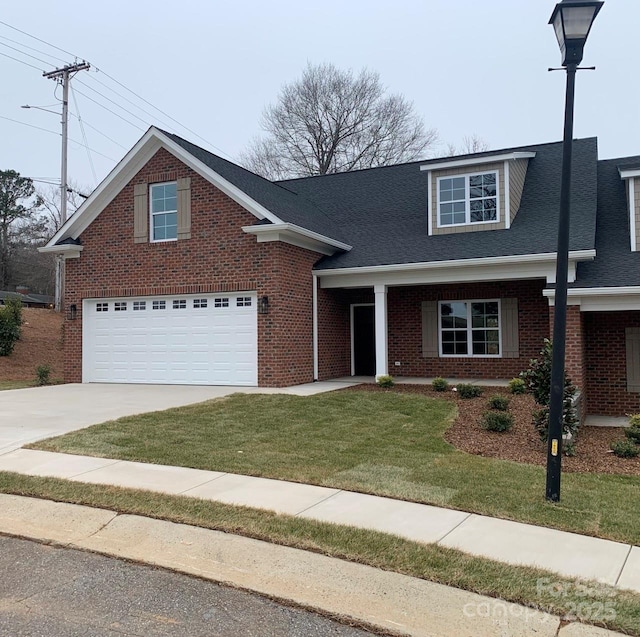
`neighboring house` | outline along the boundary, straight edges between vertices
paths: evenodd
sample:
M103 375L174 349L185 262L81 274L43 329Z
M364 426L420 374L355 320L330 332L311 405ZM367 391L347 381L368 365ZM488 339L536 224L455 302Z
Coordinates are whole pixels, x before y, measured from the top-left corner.
M41 308L48 308L52 306L53 302L53 297L50 296L31 293L28 288L22 287L17 287L15 292L4 291L0 291L0 305L4 305L5 300L19 299L24 307Z
M556 242L562 148L560 142L272 183L176 136L151 128L43 250L66 255L66 379L73 382L176 383L281 386L349 375L374 375L509 378L517 375L539 351L552 323ZM613 415L640 410L640 166L640 158L598 161L596 139L583 139L574 143L567 360L567 371L584 393L589 414Z

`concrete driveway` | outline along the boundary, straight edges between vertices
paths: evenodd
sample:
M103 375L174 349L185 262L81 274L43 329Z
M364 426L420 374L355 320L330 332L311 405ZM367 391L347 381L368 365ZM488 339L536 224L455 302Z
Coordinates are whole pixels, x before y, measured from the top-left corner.
M4 391L0 391L0 455L16 449L27 443L125 416L186 405L245 391L255 391L255 388L208 386L97 384L66 384L60 385Z
M353 384L346 382L325 381L285 388L266 388L231 386L150 385L134 384L69 384L23 389L0 391L0 455L13 451L28 443L125 416L177 407L222 397L237 393L281 393L305 396L336 390Z

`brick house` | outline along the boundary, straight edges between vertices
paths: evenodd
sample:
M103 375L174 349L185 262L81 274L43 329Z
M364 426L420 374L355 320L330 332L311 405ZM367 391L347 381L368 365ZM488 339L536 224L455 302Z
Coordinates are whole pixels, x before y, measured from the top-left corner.
M561 155L560 142L272 183L169 133L152 127L43 249L66 258L65 376L71 382L177 383L282 386L351 375L375 375L510 378L518 374L539 351L552 323ZM615 415L640 408L640 158L598 161L596 139L583 139L574 144L567 370L583 392L589 414Z

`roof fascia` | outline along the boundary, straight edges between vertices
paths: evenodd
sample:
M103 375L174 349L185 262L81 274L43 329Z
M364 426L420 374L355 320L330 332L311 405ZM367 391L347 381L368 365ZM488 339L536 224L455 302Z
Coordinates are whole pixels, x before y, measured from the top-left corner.
M78 244L71 244L51 245L47 244L46 246L40 247L36 250L41 253L49 253L62 255L65 259L70 258L78 258L83 249L83 246Z
M275 224L283 221L230 182L222 177L160 131L152 126L110 173L76 212L58 231L48 243L46 247L52 247L62 239L70 237L77 239L122 189L151 158L159 149L163 147L259 219L266 219Z
M327 255L334 255L338 250L349 251L353 247L349 245L290 223L280 223L274 224L255 226L245 226L241 229L246 233L255 235L258 242L282 241L290 244L309 249Z
M314 270L323 288L364 287L375 285L408 285L452 283L543 278L550 284L555 283L555 253L480 258L431 262L323 270ZM570 251L569 273L568 280L573 283L576 278L576 265L578 261L594 259L595 250Z
M634 168L630 169L618 168L621 179L625 180L631 178L640 177L640 168Z
M567 304L579 306L581 311L635 311L640 310L640 286L610 286L594 288L570 288L567 292ZM543 294L548 300L550 306L555 305L555 289L544 289Z
M421 165L420 168L421 171L429 171L470 166L521 159L530 159L536 157L536 152L530 151L526 152L514 152L495 155L489 155L481 157L476 157L459 159L453 158L450 160L443 160L439 162Z

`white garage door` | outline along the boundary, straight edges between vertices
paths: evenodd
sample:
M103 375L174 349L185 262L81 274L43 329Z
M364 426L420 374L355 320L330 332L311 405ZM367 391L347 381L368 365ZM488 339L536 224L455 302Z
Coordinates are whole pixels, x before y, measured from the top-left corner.
M164 296L85 300L83 306L83 382L140 383L165 384L257 385L257 305L255 293L234 293L190 296Z

